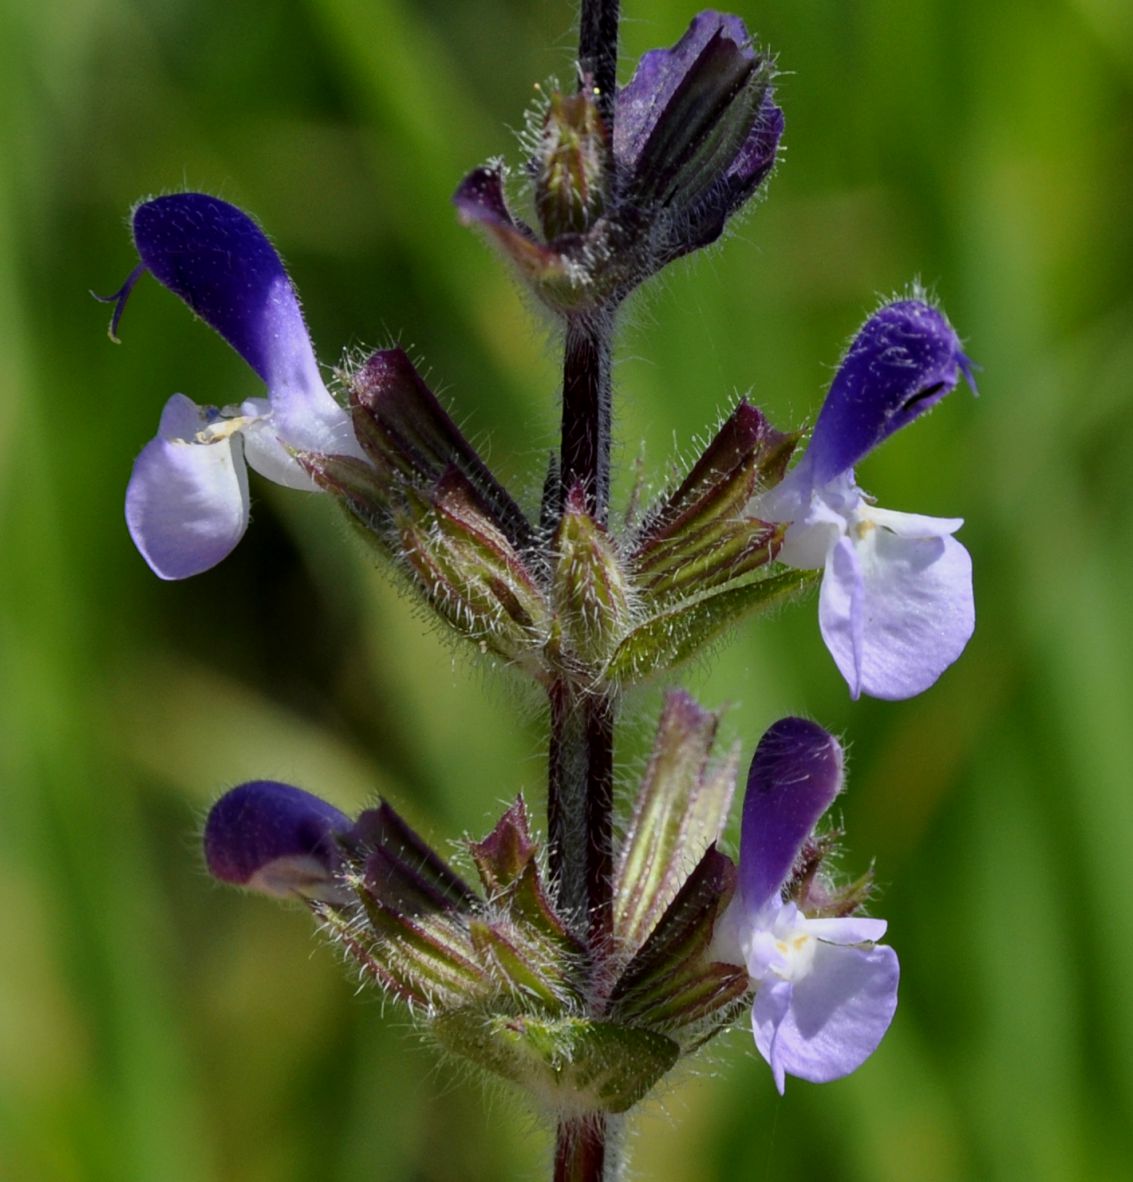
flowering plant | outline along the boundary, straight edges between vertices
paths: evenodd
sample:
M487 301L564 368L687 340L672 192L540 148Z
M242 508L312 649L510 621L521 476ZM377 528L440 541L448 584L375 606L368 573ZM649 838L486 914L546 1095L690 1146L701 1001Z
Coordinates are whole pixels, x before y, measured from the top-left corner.
M266 780L238 785L215 802L205 829L205 860L216 879L303 902L373 984L412 1013L448 1051L520 1088L556 1126L555 1178L580 1182L618 1174L617 1123L671 1068L751 1007L755 1043L781 1091L787 1074L820 1083L854 1072L878 1046L895 1013L899 969L882 921L864 916L871 876L840 884L830 869L833 835L816 827L843 786L841 745L816 723L790 717L772 725L757 746L746 786L738 866L719 847L734 790L738 753L713 754L719 716L677 689L667 691L650 758L623 825L614 824L615 722L626 690L669 673L746 618L805 593L818 582L821 633L852 694L903 699L927 689L961 653L974 627L970 558L953 536L962 522L878 509L856 483L853 468L865 454L936 404L972 372L951 324L921 293L885 304L868 319L844 357L802 456L791 466L802 433L781 431L742 399L682 479L621 528L609 520L611 363L618 312L628 295L671 261L711 244L772 173L784 124L771 63L735 16L703 11L675 46L646 53L626 87L615 86L618 4L584 0L576 93L548 95L528 162L538 230L511 212L502 164L474 170L456 189L457 215L486 233L560 322L564 341L561 449L549 468L538 513L529 512L502 485L400 349L383 349L341 373L342 403L324 384L292 281L267 237L248 214L208 194L180 192L139 203L131 219L139 263L115 297L114 334L134 285L148 272L219 333L264 381L267 397L205 408L175 393L135 463L126 498L127 526L145 561L164 580L198 575L222 561L242 537L250 517L247 467L286 487L323 493L345 513L376 557L455 635L532 680L546 697L549 724L546 834L537 835L522 794L455 866L383 801L352 819L302 788Z

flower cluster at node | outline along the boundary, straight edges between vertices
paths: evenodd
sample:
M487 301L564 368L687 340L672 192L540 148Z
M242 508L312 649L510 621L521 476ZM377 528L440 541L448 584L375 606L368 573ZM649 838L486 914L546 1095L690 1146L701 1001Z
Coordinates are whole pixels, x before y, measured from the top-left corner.
M157 436L140 453L128 486L126 512L130 533L147 562L164 579L178 579L209 569L229 553L246 529L250 504L246 465L286 487L331 492L410 576L444 617L486 650L542 676L563 662L587 665L625 682L654 675L750 612L765 609L806 585L774 570L823 570L819 615L822 634L854 696L909 697L927 688L962 651L974 627L970 559L951 535L962 522L878 509L856 483L852 466L875 446L939 402L971 370L953 330L940 311L917 299L892 302L869 319L841 364L801 462L784 472L797 437L774 431L759 412L743 402L677 490L650 509L629 546L617 547L571 496L547 555L528 518L472 448L399 349L378 351L347 377L352 408L341 408L323 384L293 286L269 240L245 213L215 198L189 192L144 202L134 212L134 233L142 263L119 295L114 325L141 270L149 270L229 342L268 386L268 395L222 409L200 406L178 393L164 407Z
M612 137L599 111L599 97L584 86L575 96L552 93L530 164L543 239L508 207L503 166L494 164L469 173L453 199L463 221L484 229L549 305L571 313L612 305L669 262L718 240L728 220L754 195L774 167L784 118L773 98L773 62L755 49L740 18L707 10L697 15L675 47L646 52L630 82L615 97Z
M876 943L885 933L885 921L856 915L869 886L833 887L823 865L826 849L812 831L842 788L842 751L837 741L817 724L786 717L768 730L754 752L744 801L738 873L712 843L731 800L734 765L707 761L717 719L682 694L668 700L615 877L615 932L625 946L624 969L610 989L604 1036L664 1051L664 1038L676 1049L729 1018L738 1002L754 989L752 1020L755 1041L782 1092L786 1073L815 1083L837 1079L855 1070L878 1046L894 1015L899 969L893 949ZM204 833L206 861L214 877L273 896L302 898L374 979L392 994L436 1014L465 1009L563 1025L577 1037L587 979L567 917L556 910L520 800L483 841L467 844L486 891L483 901L385 804L353 821L323 800L290 785L258 780L232 789L213 806ZM462 1054L493 1064L498 1045L448 1024ZM508 960L495 973L475 969L477 943L491 942ZM680 866L692 860L697 870L681 884ZM527 991L525 1004L511 996L518 984Z

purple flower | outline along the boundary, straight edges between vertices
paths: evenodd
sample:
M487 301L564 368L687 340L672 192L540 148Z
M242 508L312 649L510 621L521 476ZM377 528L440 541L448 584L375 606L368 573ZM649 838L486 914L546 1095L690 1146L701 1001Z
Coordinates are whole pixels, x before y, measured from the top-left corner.
M824 640L855 699L863 692L877 698L904 699L926 690L961 653L975 628L970 556L951 536L963 523L961 519L920 516L877 508L855 481L853 465L895 431L909 423L940 401L964 377L972 384L971 367L952 328L941 312L918 300L891 303L869 319L852 344L835 377L803 459L780 484L755 499L749 507L755 516L770 522L790 523L777 559L800 569L824 569L820 601L820 626Z
M341 862L336 837L349 831L354 822L328 803L296 787L272 781L252 781L231 789L215 803L208 816L203 839L208 870L217 879L277 897L297 896L336 902L348 901L349 895L335 878Z
M268 398L249 398L237 406L201 407L179 393L165 404L157 435L137 457L127 492L126 515L131 537L154 572L163 579L181 579L213 567L233 549L246 529L250 512L246 465L284 486L313 491L317 487L295 457L302 452L363 457L348 414L334 400L323 383L295 291L276 252L253 220L233 206L202 193L180 193L144 202L133 211L133 233L141 263L118 294L112 332L135 281L146 269L229 342L267 385Z
M884 920L861 917L811 918L802 913L794 901L783 899L783 890L814 827L841 790L843 777L842 749L836 740L818 725L799 718L786 718L774 724L760 740L750 769L743 810L738 887L728 907L716 924L710 956L721 962L745 965L755 991L752 1019L756 1046L771 1068L777 1088L782 1094L787 1073L812 1082L828 1082L853 1072L877 1048L895 1013L899 970L896 954L887 946L876 945L888 926Z

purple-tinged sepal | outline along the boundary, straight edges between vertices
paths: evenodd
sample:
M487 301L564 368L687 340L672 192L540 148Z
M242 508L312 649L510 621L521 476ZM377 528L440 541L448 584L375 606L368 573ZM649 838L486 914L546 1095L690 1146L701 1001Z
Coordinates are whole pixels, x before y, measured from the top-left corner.
M750 770L742 824L738 888L716 926L709 955L724 963L745 966L755 995L751 1022L757 1048L770 1066L777 1089L783 1092L787 1074L813 1082L828 1082L853 1072L874 1052L889 1026L896 1008L899 965L892 948L877 944L886 930L886 921L849 914L808 913L805 887L814 877L806 873L806 864L815 861L813 829L842 788L843 756L838 741L814 723L791 717L772 725L759 744Z
M239 353L267 386L268 399L249 399L239 406L199 407L181 394L166 403L158 433L136 460L127 493L126 514L131 536L151 568L163 579L181 579L207 570L225 557L241 538L248 520L247 464L276 483L313 492L317 487L296 457L302 452L363 458L349 418L323 385L297 297L280 258L254 221L236 207L203 193L179 193L143 202L133 210L134 238L141 262L117 296L111 334L117 329L124 305L139 276L146 270L177 295Z
M736 751L718 761L710 758L720 715L703 709L686 692L672 691L667 694L649 762L635 799L631 820L621 847L614 880L614 929L620 948L631 956L638 952L679 890L685 878L717 838L725 822L735 785Z
M633 532L625 560L635 609L633 625L624 635L606 667L606 675L619 685L639 682L666 671L703 650L746 617L773 608L810 586L811 576L803 571L777 572L771 567L786 529L751 516L744 510L756 489L779 482L799 436L776 431L758 409L743 399L705 448L680 484L648 508Z
M530 832L525 801L521 794L484 839L467 843L492 910L508 923L526 932L525 941L549 947L564 964L577 963L583 954L583 949L553 901L553 891L549 889L541 862L542 847Z
M303 454L299 458L316 483L335 497L382 556L408 575L420 596L448 625L482 649L542 675L540 650L550 631L550 607L535 569L536 533L524 514L454 422L400 348L378 351L347 376L355 431L365 458Z
M407 498L408 509L394 519L400 538L402 560L411 571L430 606L458 633L473 641L483 652L491 652L540 676L543 669L542 649L550 628L550 611L539 581L482 504L471 483L455 468L448 468L423 502Z
M523 512L442 405L400 347L377 351L347 377L353 421L359 442L371 463L382 472L393 472L405 482L422 489L436 484L451 466L457 469L475 493L482 510L517 550L528 550L534 545L534 531Z
M735 782L736 750L714 759L712 753L719 715L703 709L686 693L675 691L667 695L649 763L636 794L631 819L618 853L613 890L615 963L618 969L610 990L612 1016L619 1020L663 1028L688 1054L735 1016L737 1004L748 991L746 974L732 966L716 963L708 953L714 922L735 889L735 867L714 845L727 816Z
M772 561L784 532L742 512L756 489L779 482L799 436L776 431L759 410L742 399L733 414L725 421L679 486L648 511L637 532L631 558L635 587L644 601L652 605L667 606L682 598L700 594L750 574Z
M773 168L783 127L783 113L773 100L773 62L753 48L748 32L739 17L707 10L696 15L675 47L646 52L629 84L619 92L613 147L624 178L628 203L638 202L657 222L653 247L662 256L676 257L718 239L728 218L753 194Z
M322 799L293 786L272 781L251 781L230 790L214 804L207 819L203 841L208 871L218 880L277 897L300 897L334 903L347 902L351 893L340 878L343 863L338 838L350 830L352 824L348 817Z
M714 960L710 954L713 925L734 893L736 872L734 865L712 843L662 914L643 945L619 976L611 993L611 1013L620 1020L659 1025L678 1041L684 1054L694 1050L738 1015L750 987L745 970Z
M519 273L550 306L567 310L584 307L591 301L593 280L581 262L581 236L571 234L565 241L550 243L541 242L530 227L512 214L504 189L506 174L502 164L497 163L474 170L463 179L453 198L461 224L483 230L511 261Z
M938 310L916 299L889 304L871 318L856 337L835 378L804 457L781 482L753 499L748 510L757 518L787 526L777 558L791 567L823 571L819 618L823 639L856 699L861 694L901 700L926 690L961 653L973 633L975 620L970 556L951 535L963 524L962 519L930 517L879 509L857 484L852 466L875 446L939 402L972 368L953 329Z

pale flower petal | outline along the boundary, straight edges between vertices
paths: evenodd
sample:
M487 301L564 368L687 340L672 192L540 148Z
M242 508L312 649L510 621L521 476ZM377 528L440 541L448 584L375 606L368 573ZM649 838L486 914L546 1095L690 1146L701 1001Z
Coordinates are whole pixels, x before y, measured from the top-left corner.
M771 1067L776 1088L783 1095L785 1088L785 1073L787 1069L782 1053L777 1050L778 1032L789 1013L794 987L792 983L782 980L770 980L759 988L753 1004L752 1019L754 1037L757 1049Z
M964 518L943 518L890 510L870 505L859 511L859 519L884 528L901 537L920 538L951 536L964 525Z
M757 1047L771 1066L781 1093L784 1073L817 1083L838 1079L856 1070L876 1049L889 1026L896 1008L899 967L895 952L887 946L859 948L819 944L811 973L789 985L790 997L785 1007L782 1000L783 982L759 990L752 1013Z
M886 920L862 916L824 918L806 918L803 922L803 930L808 934L826 943L844 945L877 942L884 936L888 926Z
M855 545L846 537L835 546L828 561L820 598L820 624L824 640L855 697L863 692L882 699L905 699L926 690L961 653L975 629L970 557L964 547L949 536L900 536L892 530L867 522Z
M205 426L205 415L184 396L176 395L167 403L161 419L161 433L147 444L135 462L126 497L126 519L131 537L153 571L164 580L182 579L211 568L229 554L243 535L248 521L248 495L246 469L239 445L230 437L220 437L209 443L191 442L190 429Z
M251 468L266 478L285 487L306 491L318 491L317 486L279 435L269 403L263 399L247 399L238 410L247 420L242 430L245 458Z

